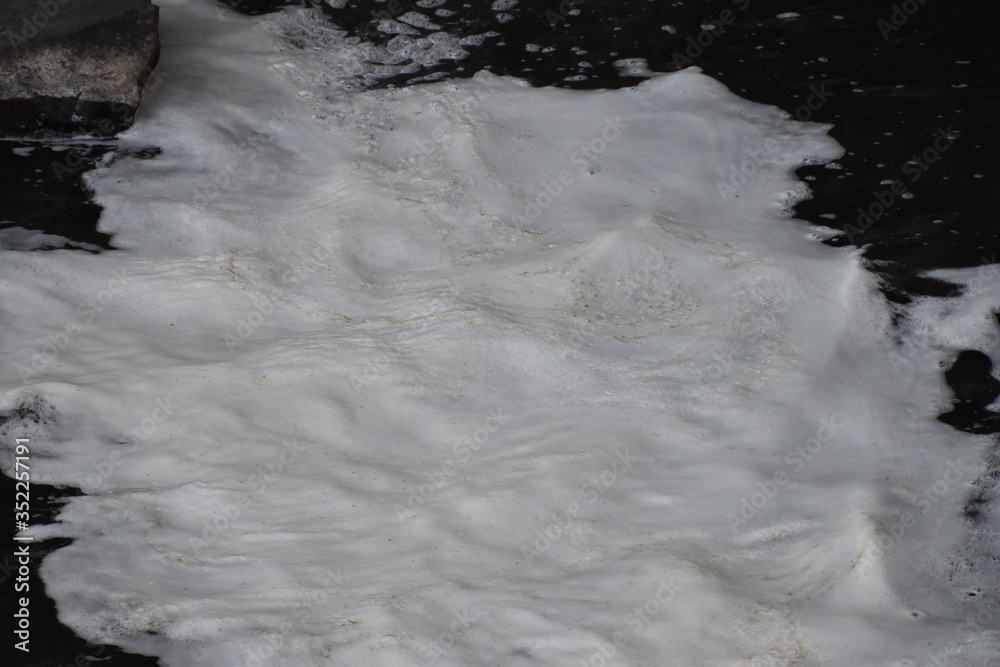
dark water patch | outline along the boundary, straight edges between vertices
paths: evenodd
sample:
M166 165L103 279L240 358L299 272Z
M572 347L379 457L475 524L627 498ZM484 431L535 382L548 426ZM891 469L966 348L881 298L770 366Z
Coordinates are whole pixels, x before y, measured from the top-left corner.
M248 15L259 15L271 13L277 11L286 6L302 6L305 4L300 0L222 0L225 4L234 9Z
M11 510L0 515L0 534L6 546L0 559L0 613L9 623L2 655L7 655L2 664L23 667L85 667L108 664L124 667L154 667L160 663L155 658L128 653L115 646L90 644L59 622L54 601L49 596L39 572L43 559L54 551L72 543L71 539L62 538L34 541L17 541L20 517ZM59 523L58 514L71 498L82 495L80 489L73 487L55 487L30 481L33 470L31 442L59 419L54 407L38 394L27 391L14 407L0 411L0 449L13 462L15 442L29 448L20 470L14 473L28 478L16 480L0 473L0 494L14 501L18 492L27 494L29 506L27 523L33 526ZM28 609L28 652L13 647L24 638L14 638L15 616L23 608ZM21 605L22 598L29 603Z
M1000 397L1000 381L995 377L994 364L988 355L976 350L963 350L957 356L954 362L945 373L945 378L954 393L952 410L939 416L940 421L967 432L979 434L1000 433L1000 412L991 411L987 408ZM985 456L981 466L981 472L971 484L971 490L963 510L963 517L973 525L973 530L991 533L996 523L994 516L1000 506L1000 437ZM996 314L997 324L1000 329L1000 314Z
M109 143L62 143L22 142L0 140L0 179L4 194L0 201L0 248L19 250L45 250L57 248L77 248L95 252L112 248L110 236L96 229L102 208L91 200L92 194L83 182L82 175L95 167L104 156L115 148Z
M97 229L102 208L92 200L92 192L84 182L84 176L88 171L121 159L148 159L156 157L161 151L156 146L127 152L111 142L63 141L55 142L0 140L0 182L2 189L0 200L0 248L7 250L36 250L77 249L95 253L114 248L112 236Z
M952 410L939 416L941 421L961 430L972 433L1000 433L1000 413L986 409L1000 396L1000 381L993 376L993 363L989 356L977 350L963 350L957 356L954 362L944 374L945 379L954 394L953 406Z
M0 611L5 619L11 619L18 610L17 604L20 597L27 596L30 601L30 637L28 654L13 648L14 640L9 630L5 639L4 653L10 657L3 663L20 667L95 667L99 665L114 665L120 667L153 667L160 664L156 658L128 653L115 646L90 644L59 622L54 601L49 597L44 583L39 575L39 569L44 558L51 553L72 543L71 539L53 539L29 543L13 541L16 531L13 513L7 512L2 517L2 533L6 545L0 565L0 586L5 591L0 597ZM81 495L80 490L75 488L61 488L31 483L31 524L36 525L56 523L58 513L71 497ZM24 578L18 571L22 564L14 552L25 543L29 545L28 577ZM0 492L6 498L14 498L16 481L4 475L0 475ZM28 584L28 590L15 591L15 584Z

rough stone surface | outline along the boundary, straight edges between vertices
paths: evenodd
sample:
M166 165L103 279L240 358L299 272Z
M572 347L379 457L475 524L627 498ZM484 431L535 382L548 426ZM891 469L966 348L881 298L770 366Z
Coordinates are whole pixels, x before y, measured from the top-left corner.
M118 132L131 125L144 88L156 65L159 53L157 30L158 8L148 0L0 0L0 136L33 136L59 134L89 134L105 136Z

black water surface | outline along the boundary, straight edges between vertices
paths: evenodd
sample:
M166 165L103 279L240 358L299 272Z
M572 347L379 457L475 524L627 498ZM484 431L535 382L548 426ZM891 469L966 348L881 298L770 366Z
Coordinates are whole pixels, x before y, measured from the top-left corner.
M111 248L111 237L96 230L101 208L90 200L91 193L83 183L81 176L96 165L114 147L106 143L51 143L2 140L0 147L0 248L23 250L49 250L59 248L81 249L93 252Z
M5 550L0 565L0 585L3 591L0 613L5 618L3 643L0 654L9 657L0 660L0 664L22 667L97 667L101 665L116 665L124 667L153 667L159 664L155 658L126 653L116 646L89 644L59 622L54 602L48 595L38 571L43 559L50 553L71 543L71 539L55 539L28 543L12 541L15 530L13 514L4 512L0 532L13 547ZM31 524L53 523L60 509L70 497L81 494L76 488L60 488L31 484ZM25 595L29 601L30 637L28 654L12 647L15 642L10 619L18 612L17 600ZM14 551L26 543L30 554L27 577L18 573L21 564ZM0 491L4 498L15 498L15 481L0 474ZM28 590L14 588L19 584L27 584Z
M5 619L0 664L22 667L93 667L110 664L126 667L154 667L159 664L155 658L127 653L115 646L90 644L59 622L54 602L48 595L39 571L43 560L50 553L71 543L71 539L53 539L41 541L14 541L19 528L16 522L20 520L13 511L0 513L0 534L6 543L0 564L0 614ZM27 491L30 505L29 525L58 523L57 514L71 497L81 495L80 489L70 487L58 488L29 482L32 469L29 438L29 453L24 463L28 477ZM24 435L8 429L15 424L39 423L44 417L29 407L0 410L0 431L6 441ZM14 647L25 638L14 636L14 615L21 613L20 599L28 600L28 653ZM7 507L11 510L16 493L26 488L6 475L0 475L0 493L12 503ZM25 560L22 549L30 555Z

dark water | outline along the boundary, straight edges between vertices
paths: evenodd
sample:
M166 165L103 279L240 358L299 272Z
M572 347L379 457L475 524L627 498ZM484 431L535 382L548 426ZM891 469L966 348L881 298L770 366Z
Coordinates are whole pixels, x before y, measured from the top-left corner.
M96 141L70 140L59 142L0 140L0 248L20 250L76 249L95 253L113 248L112 237L97 230L101 207L91 201L91 193L83 182L83 175L94 168L125 156L125 151L116 150L114 142L104 138ZM151 147L127 154L138 159L149 159L160 153L159 148Z
M0 142L0 181L3 185L3 196L0 203L0 237L4 248L49 250L63 247L95 251L111 248L109 236L95 231L101 208L89 200L89 191L83 186L80 176L95 166L101 158L114 148L112 144L81 143L52 146L42 143L26 143L8 140Z
M996 3L892 2L865 0L801 3L747 0L664 1L660 0L522 0L511 8L495 12L489 3L448 1L437 7L455 14L433 19L453 35L472 35L495 31L461 61L448 61L385 81L384 85L401 86L444 77L465 77L481 69L525 78L535 85L577 88L615 88L633 85L642 79L622 76L614 61L642 57L653 71L673 71L694 64L748 99L779 106L800 119L834 124L831 133L848 151L836 168L805 167L798 174L809 182L815 197L797 206L798 218L841 231L828 244L861 246L868 268L884 277L883 291L890 301L903 304L916 295L943 296L959 294L962 288L920 276L927 269L995 264L1000 253L1000 177L993 152L1000 143L1000 87L996 86L1000 57L994 35L1000 14ZM114 239L96 230L100 208L90 201L80 176L100 161L117 157L113 138L57 146L0 141L0 245L27 251L66 248L92 252L113 250ZM32 653L15 656L16 665L156 665L155 659L125 654L111 646L89 646L56 621L52 603L41 594L37 559L32 563ZM955 394L954 408L938 418L956 428L975 433L1000 433L1000 417L985 409L1000 393L988 350L964 350L943 373ZM331 20L358 38L386 44L391 37L378 31L378 24L417 8L413 2L358 0L340 9L319 5ZM998 464L980 479L964 511L972 523L995 509L1000 477L1000 455L990 455ZM63 498L78 491L33 486L34 522L53 522ZM227 0L238 12L257 14L304 3L273 0ZM0 583L7 615L14 569L10 548L0 564ZM38 557L67 543L52 541L32 547ZM14 528L7 513L3 529L9 545ZM13 497L13 481L3 477L3 493ZM135 157L156 158L152 147Z

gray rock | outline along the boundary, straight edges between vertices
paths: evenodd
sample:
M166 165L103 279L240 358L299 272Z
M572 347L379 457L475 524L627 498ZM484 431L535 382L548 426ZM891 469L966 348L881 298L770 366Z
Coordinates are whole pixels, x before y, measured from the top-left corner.
M157 34L158 8L148 0L0 0L0 135L21 137L75 134L112 135L131 125L144 88L158 62L159 42Z

